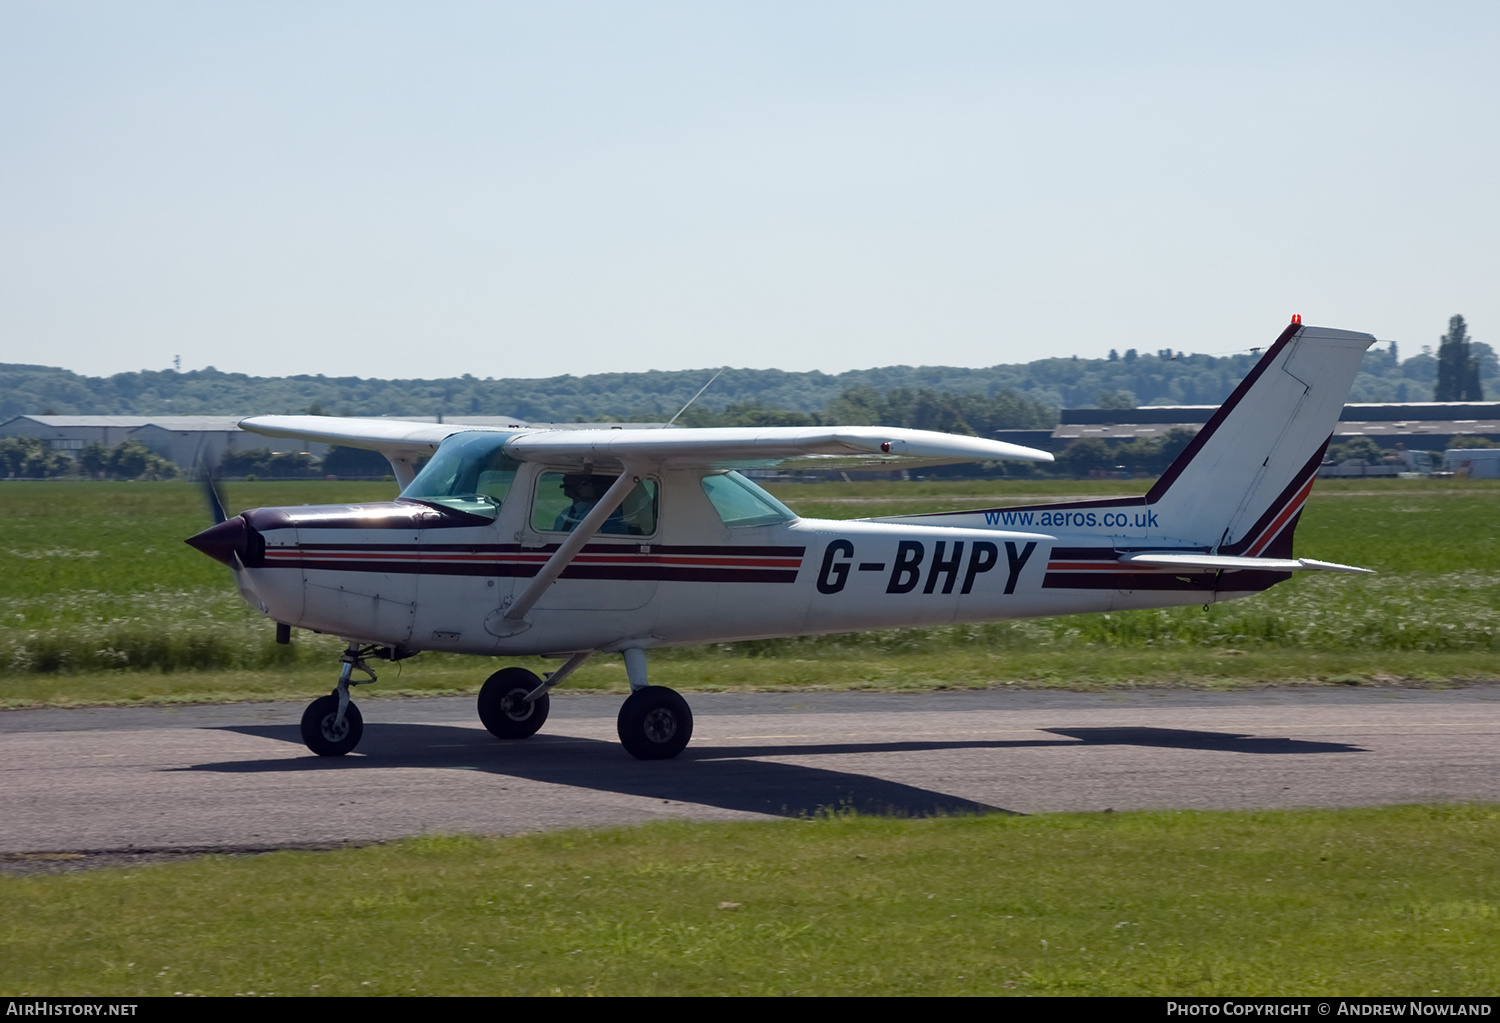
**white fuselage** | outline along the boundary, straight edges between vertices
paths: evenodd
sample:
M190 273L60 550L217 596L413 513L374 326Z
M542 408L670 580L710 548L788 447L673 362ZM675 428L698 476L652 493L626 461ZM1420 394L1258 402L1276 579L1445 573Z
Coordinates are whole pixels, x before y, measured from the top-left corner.
M241 570L241 586L266 615L289 625L394 647L495 655L546 654L971 622L1128 608L1202 603L1264 588L1271 580L1218 593L1213 577L1190 578L1117 565L1108 537L909 523L799 519L767 525L728 526L703 494L701 470L656 472L660 508L654 533L642 536L595 535L520 621L507 620L503 611L559 546L560 536L534 528L531 491L548 467L525 466L492 522L411 502L255 510L244 516L264 541L264 555Z

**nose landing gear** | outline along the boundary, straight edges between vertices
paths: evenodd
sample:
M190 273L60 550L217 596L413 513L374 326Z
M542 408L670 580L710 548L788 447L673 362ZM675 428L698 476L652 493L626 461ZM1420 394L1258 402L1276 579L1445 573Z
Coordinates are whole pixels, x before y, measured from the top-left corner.
M307 706L301 721L301 734L304 744L315 754L328 757L345 755L355 748L362 737L363 725L361 711L351 702L347 702L341 714L339 694L335 693L315 700Z
M333 693L315 700L306 708L301 721L301 736L308 749L319 756L329 757L346 755L357 746L362 736L363 727L362 714L350 698L349 691L351 686L376 682L377 677L364 661L366 656L385 653L388 648L361 645L351 642L342 656L340 677ZM354 680L351 675L357 669L368 678ZM399 652L392 650L390 660Z

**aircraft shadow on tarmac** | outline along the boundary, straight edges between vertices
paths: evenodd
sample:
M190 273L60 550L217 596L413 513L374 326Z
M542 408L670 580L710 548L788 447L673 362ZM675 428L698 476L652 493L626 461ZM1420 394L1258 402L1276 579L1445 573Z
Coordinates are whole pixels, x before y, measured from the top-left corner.
M1093 745L1129 745L1257 754L1288 754L1369 752L1364 748L1342 743L1281 738L1269 738L1237 733L1149 727L1085 727L1046 729L1055 734L1069 736Z
M721 756L722 751L708 747L695 757L692 748L672 761L638 761L627 756L616 742L558 735L537 735L522 741L503 742L478 729L429 724L367 724L359 755L335 759L314 757L197 765L186 770L229 772L442 768L477 771L503 776L667 801L693 803L733 810L792 817L810 816L830 809L851 809L861 813L918 817L1004 812L1004 808L865 775ZM237 726L225 730L302 744L296 726ZM774 755L777 748L760 748L755 755Z
M639 761L626 757L614 741L541 734L520 742L502 742L477 729L435 724L367 724L360 755L334 759L313 757L203 764L184 770L251 773L326 770L376 770L396 768L442 768L474 771L640 797L713 806L732 810L793 817L807 816L830 809L851 809L861 813L917 817L1015 811L867 775L752 759L757 757L1010 748L1045 746L1069 747L1129 745L1251 753L1312 753L1363 752L1360 748L1343 744L1162 728L1083 728L1050 730L1067 739L925 741L690 748L674 761ZM298 727L289 725L234 726L224 730L301 745Z

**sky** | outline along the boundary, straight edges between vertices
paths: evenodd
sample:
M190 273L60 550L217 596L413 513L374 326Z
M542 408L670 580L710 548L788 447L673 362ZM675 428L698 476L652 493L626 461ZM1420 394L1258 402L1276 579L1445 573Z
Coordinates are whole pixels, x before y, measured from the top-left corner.
M1500 343L1500 4L1443 2L1259 3L631 0L516 2L5 0L0 5L0 361L54 365L91 375L173 366L276 375L524 377L724 366L834 371L896 364L982 366L1129 349L1227 353L1269 343L1289 319L1372 333L1414 355L1463 313L1476 340Z

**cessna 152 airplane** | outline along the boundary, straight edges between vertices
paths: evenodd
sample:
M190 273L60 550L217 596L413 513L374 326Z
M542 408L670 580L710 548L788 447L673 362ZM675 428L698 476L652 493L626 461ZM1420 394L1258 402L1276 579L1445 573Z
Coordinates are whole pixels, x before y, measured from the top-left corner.
M514 665L491 674L478 695L478 718L499 739L525 739L548 717L549 692L596 652L622 654L631 690L617 717L620 742L637 759L674 758L690 741L693 717L685 700L670 688L648 684L647 652L658 646L1205 603L1249 596L1304 570L1366 571L1292 556L1292 532L1371 335L1306 326L1296 317L1145 497L846 521L803 519L734 469L798 463L891 465L998 459L1052 460L1046 452L983 439L883 427L660 429L508 429L306 416L263 416L243 421L246 431L374 449L388 457L402 489L394 501L373 504L261 508L226 517L186 542L230 566L245 600L276 622L279 642L297 628L338 635L348 641L335 691L311 703L302 720L303 741L319 756L346 755L361 739L362 719L349 687L376 680L366 659L397 660L426 649L492 656L548 655L564 662L544 678Z

